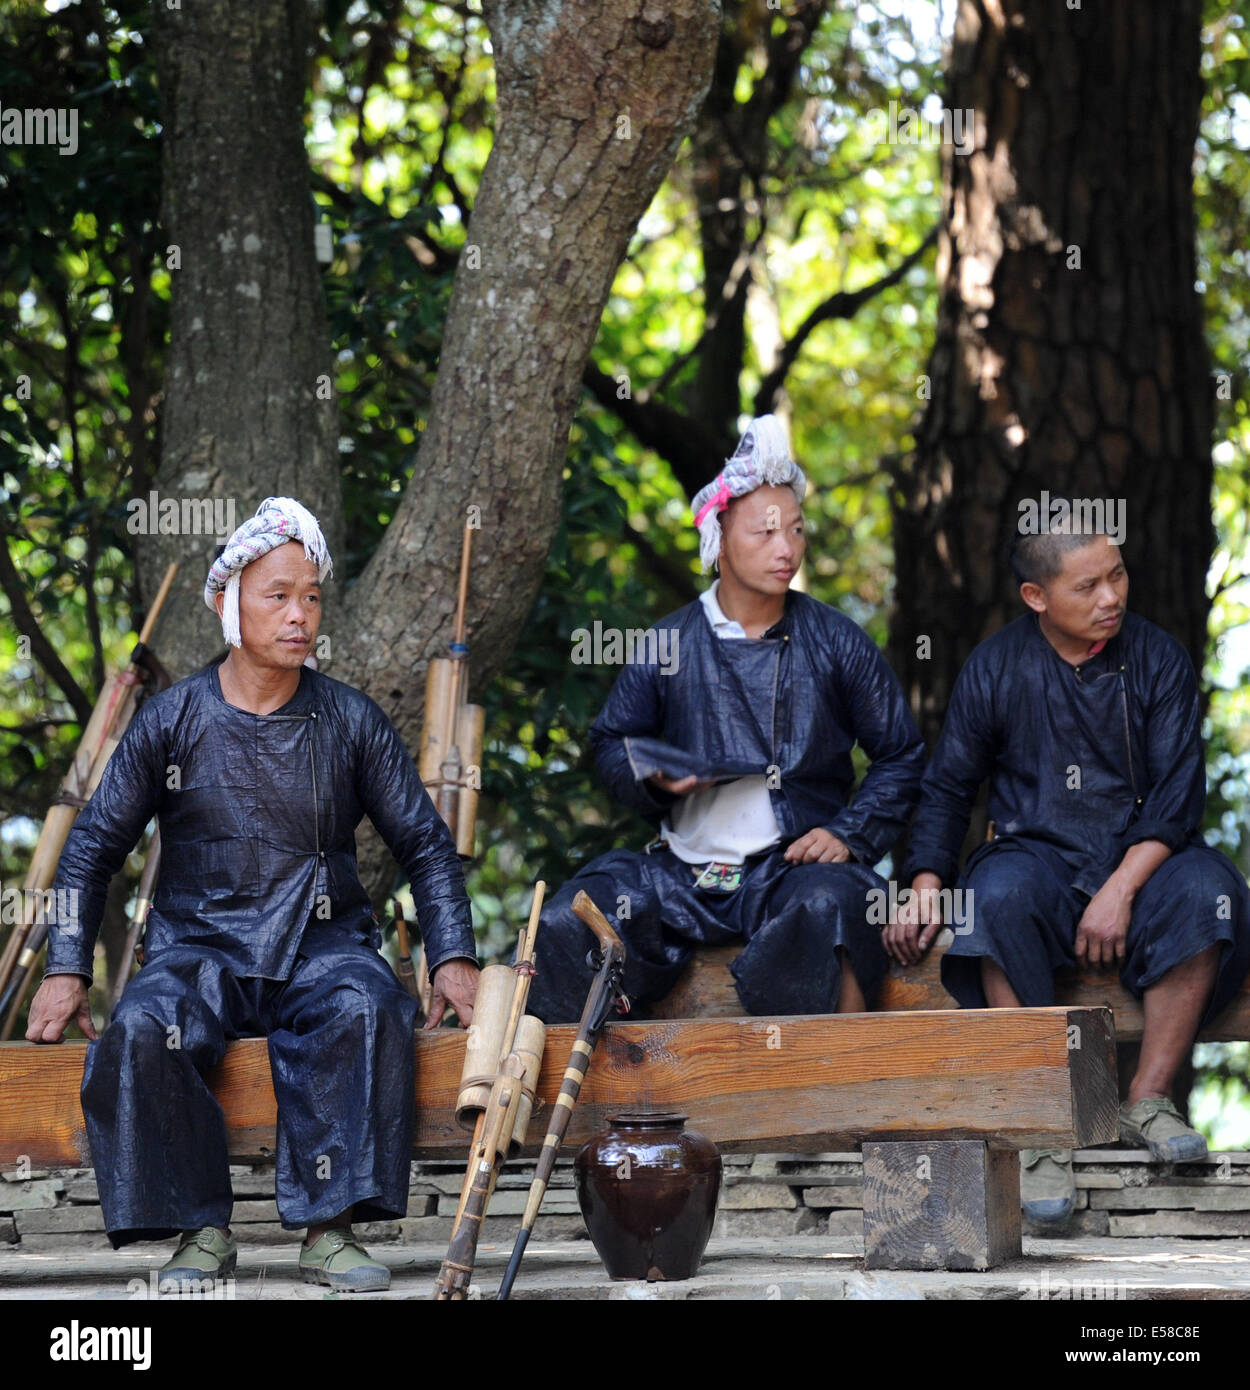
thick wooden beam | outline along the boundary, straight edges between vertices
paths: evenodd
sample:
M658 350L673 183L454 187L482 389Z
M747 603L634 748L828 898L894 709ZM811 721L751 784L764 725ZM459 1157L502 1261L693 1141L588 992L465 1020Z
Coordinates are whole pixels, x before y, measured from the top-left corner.
M1117 1140L1117 1106L1111 1016L1106 1010L1015 1010L609 1023L591 1065L565 1144L576 1149L620 1110L680 1110L700 1130L727 1150L767 1147L800 1151L854 1146L865 1139L983 1138L1012 1146L1080 1147ZM25 1154L33 1166L89 1164L78 1095L86 1044L39 1045L14 1042L0 1047L0 1162L8 1166ZM466 1151L468 1140L452 1115L466 1039L460 1030L441 1030L415 1036L417 1115L414 1157L434 1157ZM264 1039L233 1042L211 1082L226 1114L231 1153L240 1157L273 1151L276 1112ZM531 1130L531 1151L541 1140L576 1030L550 1028L539 1086L540 1107Z
M728 966L744 948L737 944L699 951L666 999L650 1008L652 1018L728 1017L741 1014L741 1006ZM1060 974L1056 981L1056 1006L1072 1008L1110 1008L1114 1013L1117 1042L1140 1041L1143 1025L1143 1007L1120 982L1117 971L1087 970ZM943 1010L958 1007L940 983L940 961L952 937L944 932L918 965L905 968L892 963L877 1002L877 1011ZM1198 1034L1199 1041L1250 1040L1250 975L1237 995L1213 1022Z
M1018 1152L990 1147L986 1142L937 1140L917 1143L869 1142L863 1146L863 1222L866 1269L987 1270L1021 1255L1021 1218Z

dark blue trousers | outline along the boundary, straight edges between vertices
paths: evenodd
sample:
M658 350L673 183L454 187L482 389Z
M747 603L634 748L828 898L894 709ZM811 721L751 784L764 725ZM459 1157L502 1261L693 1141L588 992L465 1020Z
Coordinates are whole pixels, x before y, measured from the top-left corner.
M743 884L730 895L696 888L692 867L664 848L648 854L618 849L596 859L567 881L543 908L537 942L537 974L531 986L527 1009L549 1023L577 1022L584 1005L591 977L585 955L595 944L592 934L570 908L577 891L586 891L620 935L627 952L623 989L645 1018L645 1006L667 995L697 947L745 941L747 945L730 967L745 1012L753 1015L835 1013L843 969L838 950L844 948L870 1007L875 999L888 964L879 927L868 924L869 892L887 893L886 882L862 863L790 865L780 849L747 861Z
M171 946L148 961L126 988L107 1029L88 1049L82 1089L82 1103L106 1226L113 1247L205 1226L228 1227L233 1204L224 1116L203 1077L222 1059L228 1040L266 1035L277 1104L276 1198L282 1225L293 1230L332 1218L355 1205L359 1220L401 1217L406 1213L414 1116L413 1032L417 1006L372 946L309 926L290 980L235 977L217 952L200 947Z
M998 963L1024 1007L1054 1004L1054 971L1078 965L1073 950L1077 927L1089 898L1070 886L1063 862L1047 847L1004 838L981 847L969 860L957 886L972 895L968 923L973 930L955 938L942 961L943 984L963 1007L986 1007L980 976L980 957L988 956ZM1250 895L1245 881L1229 858L1208 846L1187 846L1169 856L1141 887L1133 904L1120 980L1137 999L1171 969L1217 943L1222 949L1214 992L1202 1022L1209 1021L1228 1004L1250 970Z

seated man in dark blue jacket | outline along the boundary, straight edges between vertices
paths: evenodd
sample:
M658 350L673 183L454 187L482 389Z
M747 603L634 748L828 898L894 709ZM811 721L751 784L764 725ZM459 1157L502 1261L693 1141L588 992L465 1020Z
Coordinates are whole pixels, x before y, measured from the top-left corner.
M1011 563L1029 611L975 648L954 685L941 736L924 782L904 873L916 894L887 932L887 947L903 963L916 960L940 928L930 891L953 883L970 895L970 932L957 934L942 963L943 984L964 1007L1051 1005L1054 972L1061 967L1119 965L1124 985L1145 1004L1141 1056L1121 1118L1121 1136L1167 1162L1205 1157L1206 1143L1181 1117L1168 1096L1199 1027L1227 1004L1250 968L1250 900L1244 880L1227 857L1204 843L1200 832L1206 786L1198 690L1192 663L1178 641L1126 608L1128 580L1118 546L1105 535L1072 531L1016 536ZM1062 1223L1071 1213L1074 1197L1068 1150L1024 1151L1025 1212L1036 1220ZM996 838L974 851L960 876L957 860L979 788L987 778Z
M385 1288L390 1276L355 1240L350 1221L402 1217L406 1210L413 1125L415 1004L379 954L379 929L357 871L354 830L367 813L410 878L436 994L431 1027L449 1002L468 1025L478 974L469 904L455 848L394 726L371 698L304 665L316 642L329 556L316 519L291 498L271 498L234 533L211 570L204 597L221 617L230 654L141 705L66 842L55 888L78 895L76 919L51 926L47 974L31 1006L27 1038L56 1043L71 1020L95 1039L87 994L107 886L153 815L158 815L162 854L158 887L147 921L145 965L127 986L103 1035L88 1048L81 1098L105 1221L113 1246L182 1233L178 1249L161 1271L160 1288L176 1291L232 1272L237 1254L227 1225L233 1204L224 1116L204 1079L232 1038L266 1035L277 1102L276 1199L284 1228L309 1228L299 1262L304 1279L351 1291Z
M599 772L616 798L656 824L661 834L644 852L617 850L594 860L561 888L543 912L530 1008L549 1023L576 1020L584 1002L590 934L569 908L581 888L611 917L627 947L625 993L642 1006L667 994L697 946L743 941L746 946L731 967L743 1008L758 1015L861 1011L874 1000L888 961L871 917L889 891L872 867L895 841L914 803L923 767L923 746L898 682L875 645L851 619L789 587L805 550L800 504L805 484L775 417L754 420L725 470L694 500L705 570L719 561L720 579L698 600L663 619L645 660L625 666L590 734ZM858 741L873 763L855 797L851 751Z

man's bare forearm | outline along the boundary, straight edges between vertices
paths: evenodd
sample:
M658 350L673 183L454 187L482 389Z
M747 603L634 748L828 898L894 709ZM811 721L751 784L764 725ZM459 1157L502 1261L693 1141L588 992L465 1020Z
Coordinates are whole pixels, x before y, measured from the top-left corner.
M1145 840L1129 847L1115 871L1111 874L1104 886L1134 897L1155 871L1172 853L1168 846L1157 840Z

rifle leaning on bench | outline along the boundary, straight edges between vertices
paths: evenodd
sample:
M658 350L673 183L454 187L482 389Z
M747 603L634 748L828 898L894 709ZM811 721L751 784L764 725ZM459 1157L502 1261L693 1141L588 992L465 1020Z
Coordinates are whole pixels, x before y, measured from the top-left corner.
M558 1097L554 1103L548 1130L527 1198L522 1224L498 1293L498 1301L506 1301L509 1295L532 1230L595 1047L611 1007L617 1002L620 1013L629 1012L629 1001L621 992L621 980L625 963L625 947L600 910L585 891L578 892L571 907L595 935L598 945L589 952L588 963L597 973L586 1002Z
M159 870L160 858L160 832L157 826L149 840L146 859L140 880L136 901L132 913L122 954L111 991L109 1017L116 1007L131 976L132 964L137 958L141 966L143 962L141 939Z
M45 819L24 885L22 922L16 924L0 960L0 1041L8 1040L49 930L44 913L35 910L51 887L66 838L78 814L91 797L112 754L131 721L145 685L161 691L171 680L147 644L178 569L176 562L168 568L150 608L127 668L108 676L72 762Z
M477 1043L466 1046L456 1120L464 1125L476 1113L473 1141L447 1253L435 1284L435 1301L460 1301L467 1297L482 1223L503 1160L521 1149L531 1114L545 1045L546 1027L539 1019L523 1014L534 970L535 945L546 883L536 882L528 924L519 937L514 966L488 966L480 978L474 1016ZM474 1053L485 1048L494 1076L476 1074ZM512 975L510 998L497 992L494 981L505 982ZM499 1005L506 1002L507 1008L499 1030ZM498 972L488 984L489 972Z

